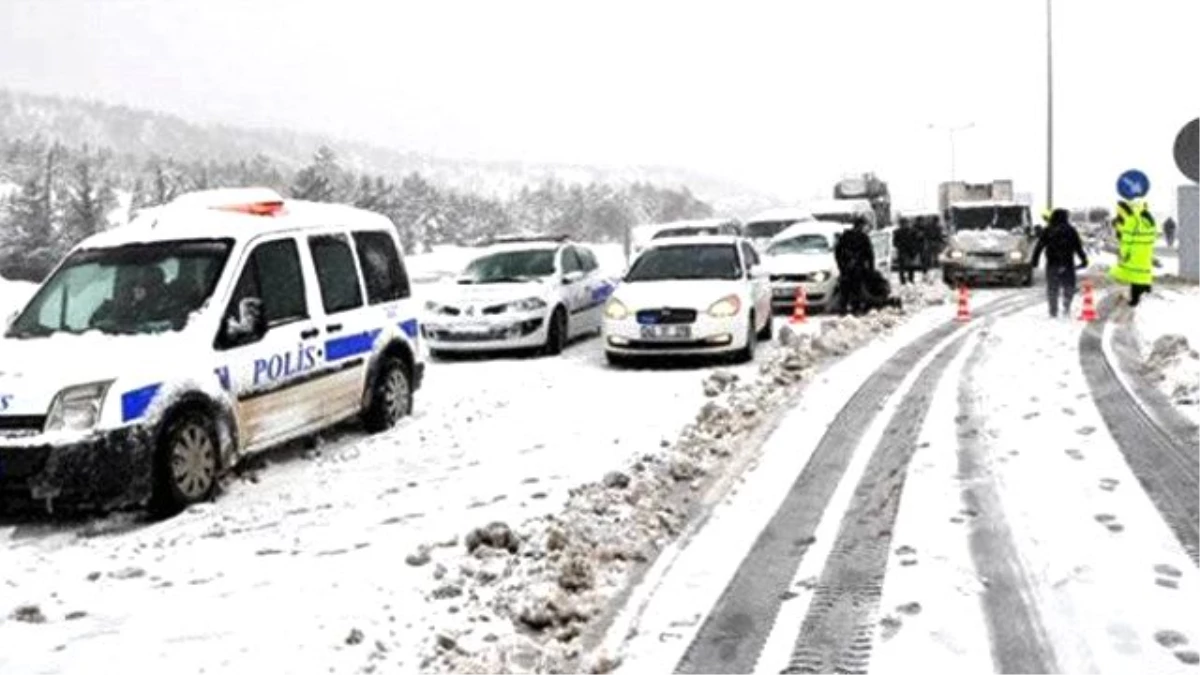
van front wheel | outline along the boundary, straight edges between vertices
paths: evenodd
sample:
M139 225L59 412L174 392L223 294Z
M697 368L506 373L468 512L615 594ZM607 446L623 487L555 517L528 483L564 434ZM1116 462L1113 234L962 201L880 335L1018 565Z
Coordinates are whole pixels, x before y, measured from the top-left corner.
M186 410L172 416L162 433L155 453L154 474L154 510L164 515L177 513L190 505L211 499L216 490L219 465L219 444L215 426L212 420L200 410Z
M372 385L369 407L363 415L364 426L369 433L377 433L390 429L403 417L412 412L412 393L408 375L402 361L395 357L385 357Z

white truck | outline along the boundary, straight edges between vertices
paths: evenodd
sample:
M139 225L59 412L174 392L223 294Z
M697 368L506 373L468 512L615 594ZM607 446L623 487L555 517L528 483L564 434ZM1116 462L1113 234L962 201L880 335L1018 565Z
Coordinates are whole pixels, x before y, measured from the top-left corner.
M996 282L1028 286L1033 284L1033 271L1030 258L1034 242L1032 221L1028 204L1014 198L1013 185L1011 180L997 180L990 183L973 184L962 182L947 182L939 185L939 205L948 231L948 242L941 259L945 284L953 286L969 283Z

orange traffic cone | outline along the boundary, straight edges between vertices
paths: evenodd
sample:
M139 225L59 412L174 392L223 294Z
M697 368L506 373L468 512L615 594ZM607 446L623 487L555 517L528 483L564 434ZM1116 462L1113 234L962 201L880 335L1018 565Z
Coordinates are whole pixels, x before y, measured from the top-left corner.
M969 321L971 318L969 306L969 293L966 285L962 283L959 287L958 300L958 304L956 320L962 322Z
M802 323L806 322L806 306L807 302L805 288L802 286L797 286L794 301L794 310L789 322L793 324Z
M1093 287L1090 280L1085 279L1083 283L1083 302L1082 311L1079 320L1086 322L1091 322L1097 320L1097 314L1094 302Z

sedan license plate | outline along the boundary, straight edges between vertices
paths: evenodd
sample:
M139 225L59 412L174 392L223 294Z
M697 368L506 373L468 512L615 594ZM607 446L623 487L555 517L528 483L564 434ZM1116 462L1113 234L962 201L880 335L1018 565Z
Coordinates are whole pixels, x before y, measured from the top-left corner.
M646 325L640 327L640 333L642 338L649 339L689 339L691 336L689 325Z
M785 288L775 288L773 291L774 297L779 298L789 298L794 296L795 292L794 290Z

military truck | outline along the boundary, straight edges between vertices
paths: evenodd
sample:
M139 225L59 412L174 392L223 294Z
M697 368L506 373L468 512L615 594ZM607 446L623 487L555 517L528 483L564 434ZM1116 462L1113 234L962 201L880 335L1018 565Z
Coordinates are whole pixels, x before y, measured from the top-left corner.
M1033 270L1030 259L1034 243L1033 226L1029 205L1014 198L1011 180L998 180L990 183L972 184L961 182L942 183L939 187L939 206L942 212L948 236L947 244L941 258L944 282L951 286L976 283L1002 283L1028 286L1033 284Z

